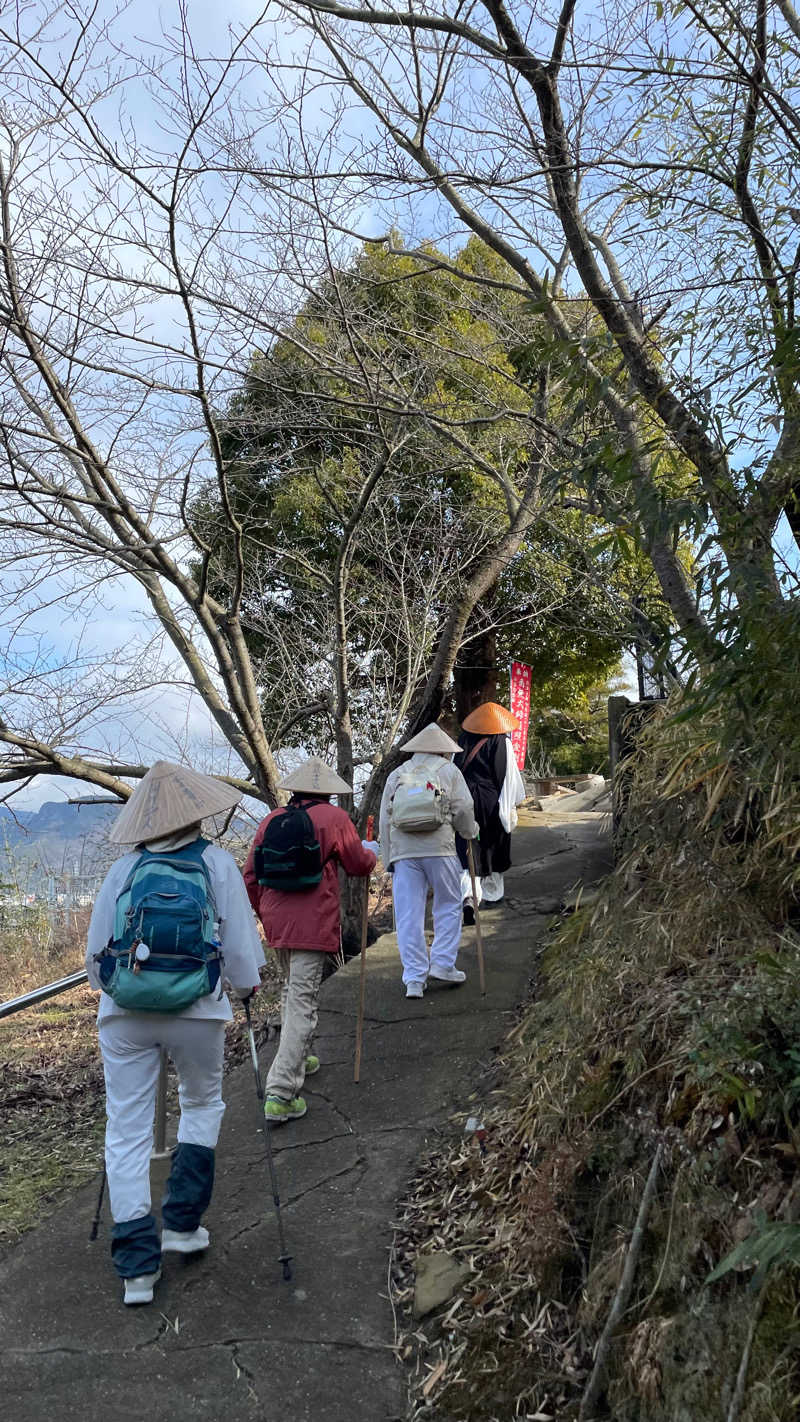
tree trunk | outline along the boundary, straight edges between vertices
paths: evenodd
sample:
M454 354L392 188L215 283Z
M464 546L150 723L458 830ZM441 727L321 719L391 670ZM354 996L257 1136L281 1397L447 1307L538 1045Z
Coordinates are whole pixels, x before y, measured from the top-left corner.
M345 959L349 959L357 955L360 950L363 908L371 879L362 877L349 877L340 871L341 923L342 949ZM376 936L374 932L368 932L368 942L374 941Z
M489 628L478 636L470 638L460 650L453 670L455 714L459 727L471 711L484 702L497 700L498 667L497 662L497 637L495 628Z

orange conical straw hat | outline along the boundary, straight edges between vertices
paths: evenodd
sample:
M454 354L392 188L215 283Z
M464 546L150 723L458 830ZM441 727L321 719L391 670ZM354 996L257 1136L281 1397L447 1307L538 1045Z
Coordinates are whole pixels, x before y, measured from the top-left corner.
M210 816L221 814L231 810L241 798L242 792L216 779L185 767L158 760L151 768L138 785L121 811L109 835L110 841L120 844L137 844L147 840L158 839Z
M518 720L506 707L494 702L487 702L480 705L468 715L462 724L462 729L471 733L488 735L508 733L518 728Z

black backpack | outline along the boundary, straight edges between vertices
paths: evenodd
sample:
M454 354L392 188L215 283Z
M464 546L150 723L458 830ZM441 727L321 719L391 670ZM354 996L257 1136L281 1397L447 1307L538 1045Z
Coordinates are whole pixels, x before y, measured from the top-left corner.
M273 817L269 822L262 842L254 853L254 870L259 884L281 892L292 893L307 891L319 885L322 879L324 861L311 817L301 805L290 805L282 813Z

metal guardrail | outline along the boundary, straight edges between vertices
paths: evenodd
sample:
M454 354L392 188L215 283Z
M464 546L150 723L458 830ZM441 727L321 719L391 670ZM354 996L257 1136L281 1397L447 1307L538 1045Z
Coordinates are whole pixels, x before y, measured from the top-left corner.
M0 1004L0 1019L11 1015L26 1008L37 1004L89 981L85 969L73 974L36 989L28 993Z
M85 969L72 974L0 1004L0 1019L4 1018L38 1004L88 982L88 977ZM162 1047L156 1098L153 1158L161 1158L168 1154L166 1143L167 1051Z

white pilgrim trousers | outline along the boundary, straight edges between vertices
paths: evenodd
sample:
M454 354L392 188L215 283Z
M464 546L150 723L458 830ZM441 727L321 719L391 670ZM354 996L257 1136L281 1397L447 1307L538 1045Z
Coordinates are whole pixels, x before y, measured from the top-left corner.
M496 902L504 898L504 877L502 873L495 872L482 878L476 875L477 904L479 905L485 898L487 902ZM473 900L471 878L468 870L463 870L461 876L461 893L464 901L472 905Z
M150 1159L153 1143L154 1115L161 1046L167 1049L178 1073L180 1113L178 1140L215 1149L225 1108L221 1095L225 1022L162 1014L126 1013L105 1018L98 1032L105 1077L107 1121L105 1154L111 1213L115 1223L138 1219L150 1213Z
M430 857L396 860L393 872L393 889L398 945L403 966L403 983L424 982L431 970L454 967L460 943L462 920L460 876L460 863L456 856ZM434 936L429 959L424 929L426 899L429 886L433 889L433 916Z

